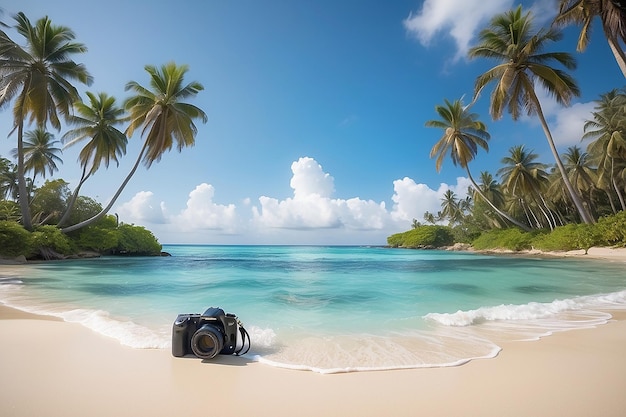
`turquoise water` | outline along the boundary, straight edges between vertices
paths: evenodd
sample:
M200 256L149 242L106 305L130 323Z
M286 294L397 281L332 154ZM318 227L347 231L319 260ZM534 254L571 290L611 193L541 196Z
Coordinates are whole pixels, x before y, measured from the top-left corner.
M12 275L5 274L0 287L0 302L29 311L59 316L68 321L77 322L135 348L170 348L172 322L178 313L199 313L209 306L218 306L239 316L252 338L252 349L247 357L275 366L331 372L455 365L474 358L495 356L502 341L514 339L533 339L555 331L602 324L611 316L605 312L612 308L626 308L626 280L623 263L591 260L494 256L460 252L403 250L371 247L237 246L164 245L172 257L129 258L115 257L34 264L11 267Z

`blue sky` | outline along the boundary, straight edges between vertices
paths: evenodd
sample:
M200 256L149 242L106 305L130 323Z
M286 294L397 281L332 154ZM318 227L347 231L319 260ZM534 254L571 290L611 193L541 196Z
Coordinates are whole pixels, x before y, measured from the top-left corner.
M436 119L435 105L462 97L470 103L475 78L495 63L487 61L467 61L466 52L493 15L520 4L509 0L440 0L383 2L374 0L313 1L297 0L240 1L192 0L171 1L149 0L126 1L30 0L5 3L3 21L13 24L12 15L21 10L34 22L47 14L54 24L70 27L90 51L74 59L85 64L95 80L91 87L79 86L81 91L107 92L122 102L127 96L123 87L130 80L149 85L145 64L160 66L169 61L190 66L186 81L198 81L206 87L193 102L208 114L208 124L199 124L195 147L168 153L148 170L141 166L113 208L123 222L141 225L153 231L161 243L260 244L385 244L388 235L409 229L413 218L423 221L424 211L438 212L442 195L449 187L462 198L469 184L464 171L446 161L438 174L428 152L443 132L423 126L427 120ZM575 53L579 67L572 73L583 92L568 109L560 107L540 92L546 115L559 149L581 144L582 127L599 95L625 83L604 38L599 23L595 25L589 49L582 55L575 52L577 28L565 30L565 39L551 49ZM486 92L473 108L487 125L491 136L489 153L481 151L470 167L476 178L483 169L495 173L510 147L523 144L538 153L543 163L554 163L542 131L534 118L513 122L507 114L499 122L490 119ZM136 132L119 167L99 172L83 186L82 193L106 204L137 158L142 139ZM52 178L64 178L73 189L80 175L76 147L63 150L64 163ZM536 11L536 24L549 23L554 15L553 1L521 2ZM0 140L0 155L8 158L16 140L14 136ZM11 125L10 108L0 111L0 124L8 134ZM14 31L8 31L19 44L24 42ZM65 131L53 132L59 140Z

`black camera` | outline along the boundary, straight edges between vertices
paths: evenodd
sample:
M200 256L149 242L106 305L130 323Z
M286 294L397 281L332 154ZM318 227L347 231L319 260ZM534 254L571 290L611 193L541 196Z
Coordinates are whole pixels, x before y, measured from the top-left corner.
M232 354L239 355L245 354L250 348L250 340L248 334L239 320L235 315L230 313L226 314L221 308L210 307L202 314L179 314L173 325L172 338L172 354L176 357L182 357L191 353L202 359L210 359L219 354L228 355ZM241 333L241 347L237 348L238 333ZM244 350L247 341L247 349Z

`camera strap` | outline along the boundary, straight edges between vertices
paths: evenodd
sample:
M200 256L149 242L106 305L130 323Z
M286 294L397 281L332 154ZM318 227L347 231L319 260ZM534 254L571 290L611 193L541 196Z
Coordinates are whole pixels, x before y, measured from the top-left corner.
M250 338L248 333L245 329L240 321L238 319L238 325L239 329L242 339L242 344L241 346L235 353L236 356L240 356L245 354L249 351L251 347L251 343ZM247 349L246 346L246 338L247 340Z

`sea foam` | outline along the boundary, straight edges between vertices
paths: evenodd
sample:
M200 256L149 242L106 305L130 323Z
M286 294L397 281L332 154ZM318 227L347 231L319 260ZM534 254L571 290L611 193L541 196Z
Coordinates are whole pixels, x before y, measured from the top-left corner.
M477 309L465 311L459 310L454 313L430 313L424 316L427 320L431 320L446 326L456 326L460 327L494 321L529 320L543 319L556 316L560 313L596 309L600 310L626 306L626 291L588 296L582 296L569 299L558 300L548 303L531 302L523 305L502 305L487 307L481 307Z

